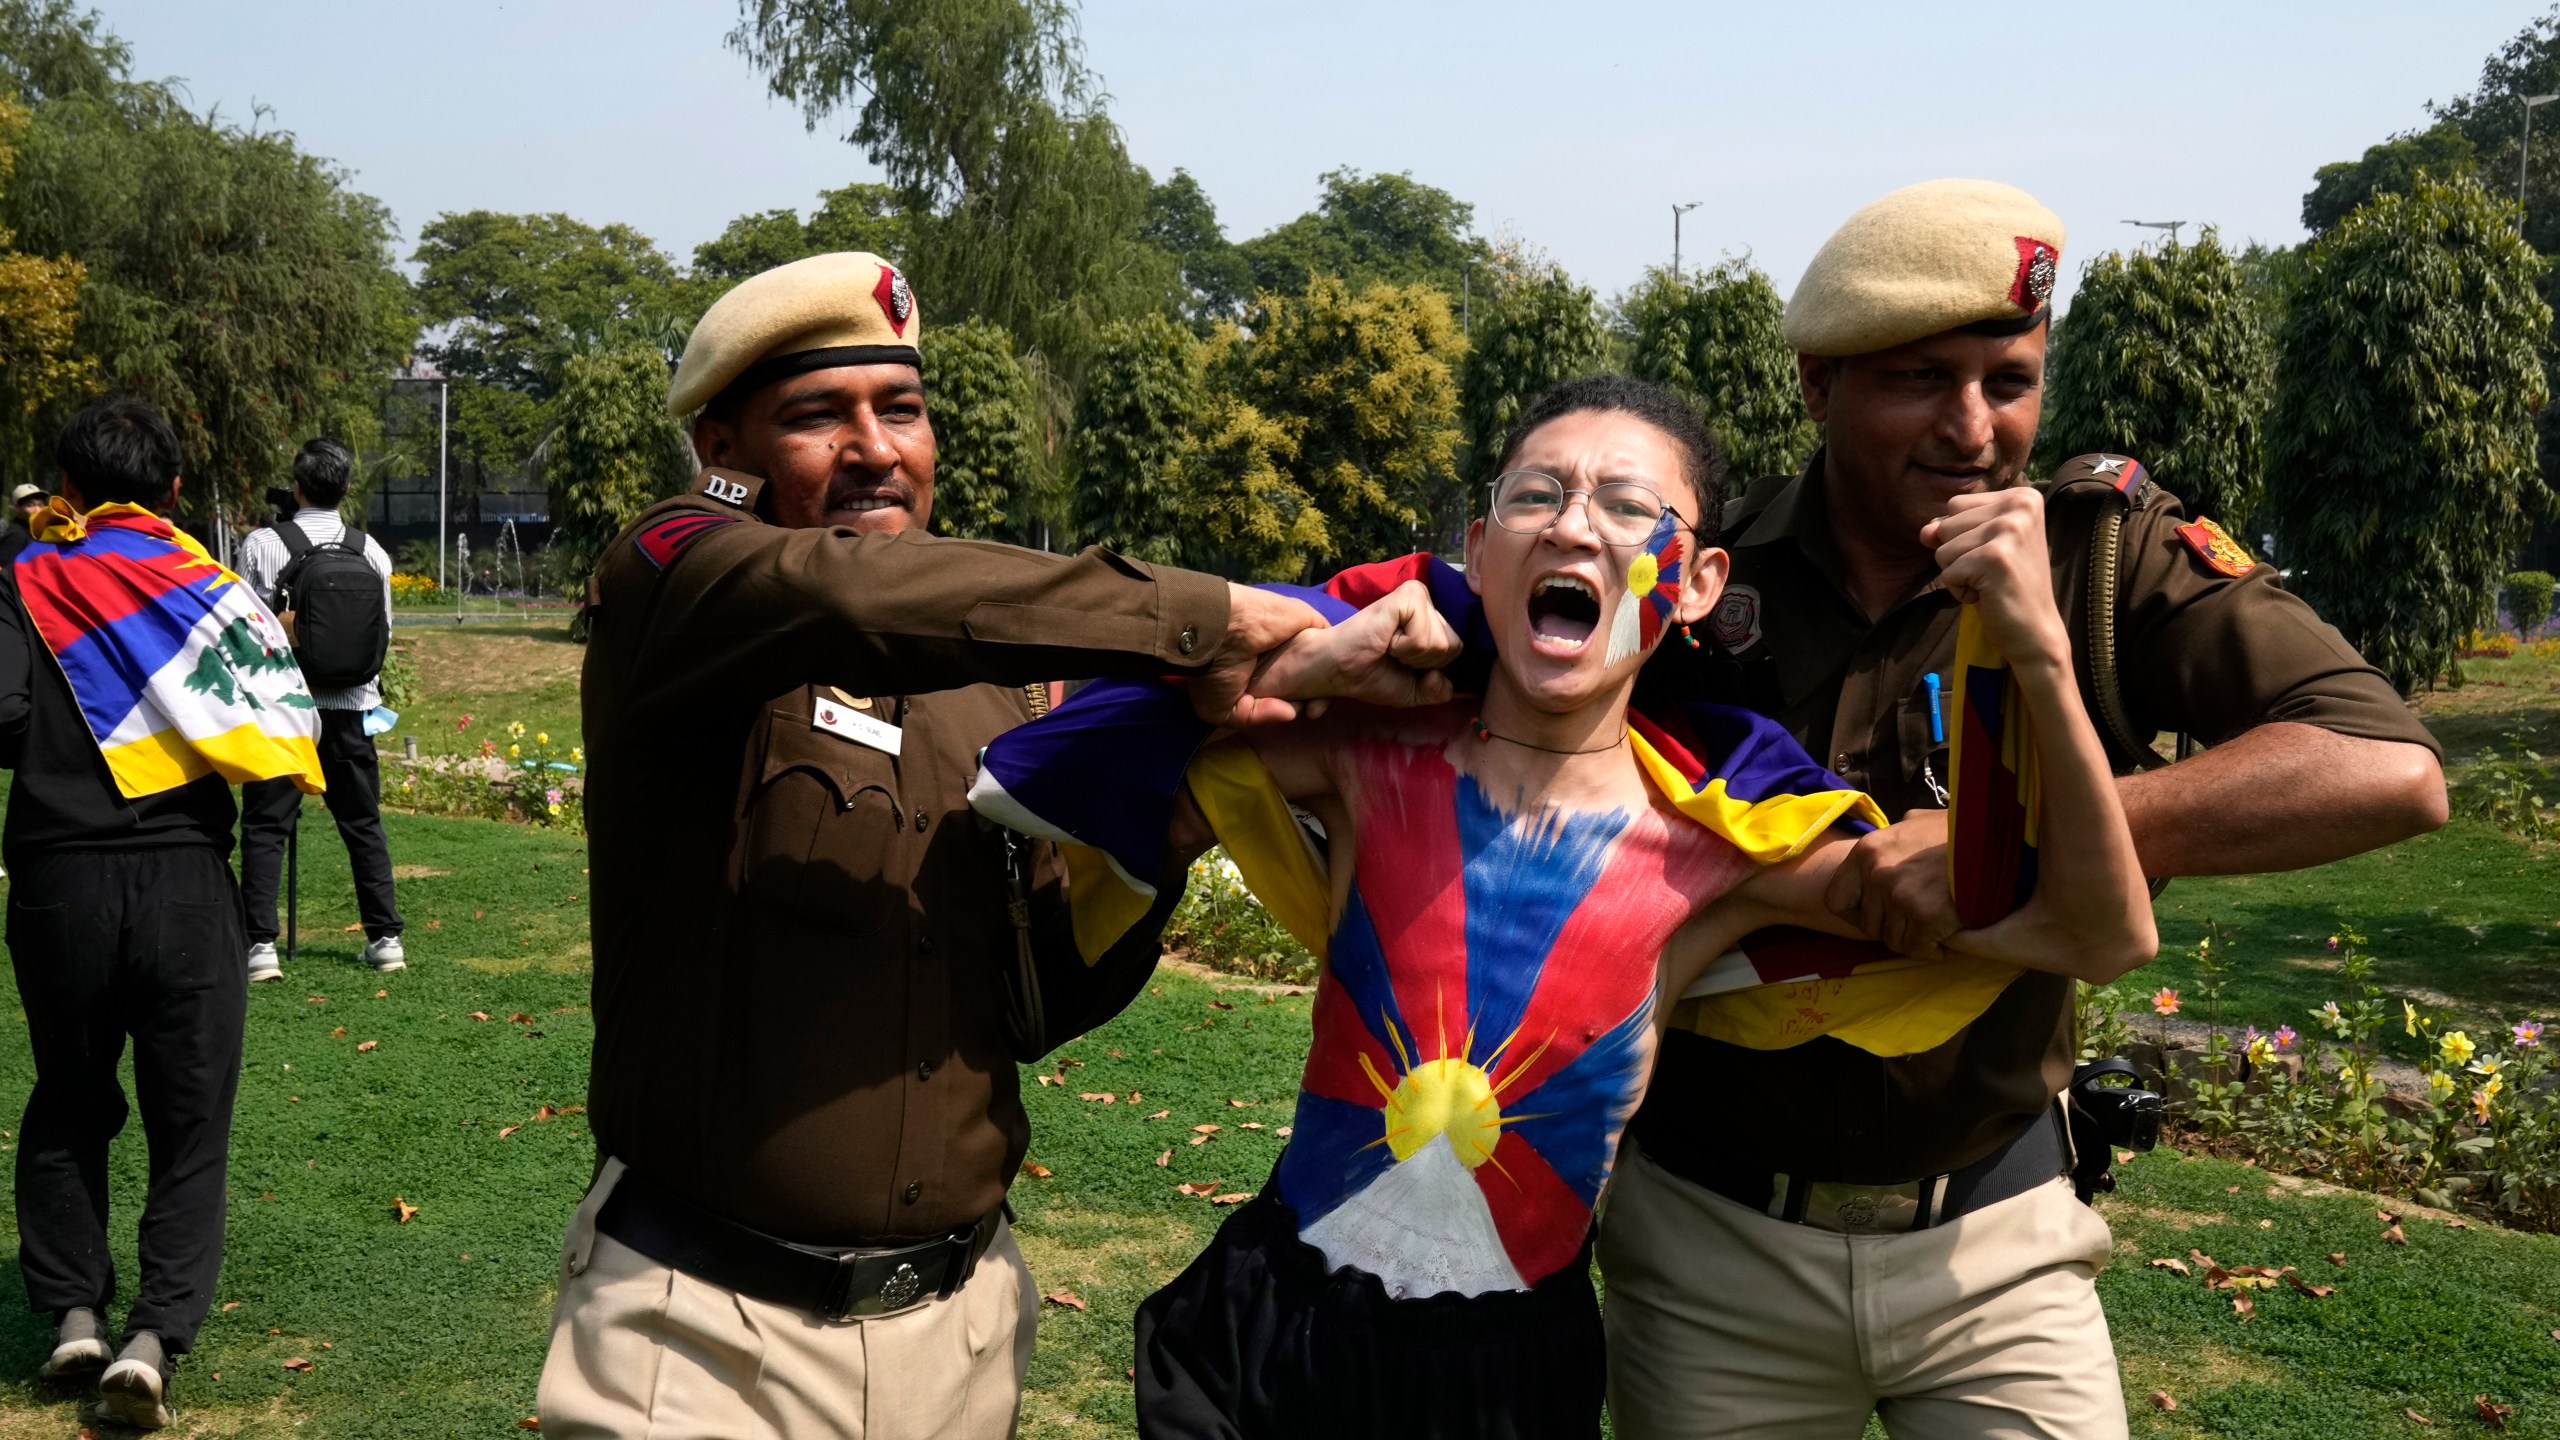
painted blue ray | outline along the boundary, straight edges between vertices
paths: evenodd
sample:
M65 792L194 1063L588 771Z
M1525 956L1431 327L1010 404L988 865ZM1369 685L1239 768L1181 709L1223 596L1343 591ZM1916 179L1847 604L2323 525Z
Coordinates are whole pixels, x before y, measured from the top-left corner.
M1567 1065L1527 1092L1504 1098L1505 1116L1539 1117L1518 1119L1505 1127L1518 1133L1586 1203L1595 1202L1609 1171L1612 1143L1633 1111L1651 1027L1653 1000L1649 994L1638 1007Z
M1609 847L1630 821L1624 810L1559 816L1552 812L1512 816L1495 807L1472 777L1460 776L1456 791L1458 830L1463 862L1469 1018L1476 1039L1469 1058L1478 1063L1516 1029L1538 986L1556 937L1596 883Z
M1296 1212L1302 1230L1360 1192L1396 1162L1391 1148L1378 1142L1382 1134L1381 1110L1302 1091L1298 1099L1292 1135L1273 1177L1282 1198Z
M1390 1059L1410 1053L1413 1032L1401 1014L1382 947L1360 894L1355 886L1330 942L1326 980L1340 986L1368 1034L1385 1050Z

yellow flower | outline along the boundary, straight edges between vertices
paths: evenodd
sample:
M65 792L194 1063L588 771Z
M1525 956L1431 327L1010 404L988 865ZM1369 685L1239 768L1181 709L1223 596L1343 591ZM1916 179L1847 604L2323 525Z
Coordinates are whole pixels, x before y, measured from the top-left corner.
M2415 1037L2417 1033L2418 1017L2413 1004L2404 999L2404 1032L2411 1037Z
M570 753L570 758L572 762L582 763L583 759L583 750L579 747L573 747Z
M2476 1046L2463 1031L2454 1031L2446 1034L2440 1042L2440 1053L2447 1063L2458 1066L2467 1062L2475 1052Z
M547 733L543 732L538 732L535 737L537 744L547 745L550 743Z
M525 726L520 722L511 722L508 728L508 732L511 736L520 737L524 734Z
M548 804L548 813L555 816L561 813L561 806L556 803Z
M2268 1063L2276 1053L2271 1042L2265 1035L2257 1035L2250 1040L2246 1049L2246 1058L2254 1065L2262 1065Z
M507 750L510 757L516 757L520 755L520 747L511 743Z
M2430 1073L2428 1078L2431 1091L2439 1095L2449 1093L2456 1087L2452 1076L2441 1070L2437 1070Z

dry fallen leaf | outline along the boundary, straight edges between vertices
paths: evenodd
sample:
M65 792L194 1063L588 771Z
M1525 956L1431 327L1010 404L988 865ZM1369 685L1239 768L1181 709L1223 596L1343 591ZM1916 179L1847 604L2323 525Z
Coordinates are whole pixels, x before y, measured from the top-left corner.
M2433 1426L2436 1422L2430 1418L2416 1411L2412 1408L2404 1408L2404 1417L2420 1425Z
M374 998L380 999L387 998L388 994L387 989L378 989Z
M1252 1108L1261 1103L1230 1098L1227 1102L1232 1108Z
M1043 1164L1025 1159L1022 1165L1022 1172L1035 1178L1044 1179L1053 1177L1054 1172Z
M1208 1008L1232 1011L1235 1007L1230 1003L1222 1001L1213 1000L1208 1002Z
M1155 1163L1160 1169L1169 1167L1173 1152L1170 1148L1159 1154Z
M1043 1073L1035 1077L1038 1084L1042 1086L1055 1086L1062 1083L1057 1075Z
M2238 1185L2233 1185L2226 1188L2226 1194L2235 1194L2240 1193L2242 1187Z
M1274 1133L1278 1136L1284 1138L1291 1136L1293 1132L1293 1126L1283 1126L1278 1128Z
M1083 1312L1088 1308L1086 1302L1071 1291L1062 1289L1045 1293L1042 1298L1047 1303Z
M1250 1130L1260 1130L1266 1128L1261 1122L1244 1122L1240 1128Z
M1194 1135L1187 1143L1192 1146L1199 1146L1208 1143L1211 1137L1204 1135Z
M522 1023L526 1024L535 1023L535 1016L522 1012L513 1012L508 1018L511 1023Z
M1211 1204L1221 1206L1237 1204L1254 1198L1255 1192L1235 1192L1213 1196L1211 1200Z
M312 995L307 997L306 1003L318 1004L327 1002L327 997L323 995Z
M1156 1120L1170 1117L1170 1113L1169 1109L1151 1113L1143 1118L1147 1120Z
M2187 1258L2192 1262L2208 1270L2221 1268L2218 1263L2199 1249L2190 1248Z
M2255 1305L2249 1294L2244 1291L2236 1291L2233 1296L2232 1307L2239 1319L2245 1322L2254 1317Z
M331 1038L344 1038L348 1032L344 1026L337 1026L330 1032Z
M1078 1098L1083 1101L1092 1102L1098 1101L1105 1104L1116 1103L1116 1095L1109 1092L1086 1092L1079 1094Z
M2467 1221L2459 1217L2452 1217L2445 1222L2450 1229L2465 1230L2471 1228Z
M2347 1258L2345 1252L2332 1252L2326 1258L2334 1266L2343 1267Z
M2506 1418L2514 1413L2514 1406L2490 1402L2485 1394L2475 1395L2475 1406L2480 1419L2494 1431L2503 1432L2507 1429Z
M2396 1221L2400 1216L2386 1210L2376 1209L2377 1220L2387 1225Z
M341 928L344 933L352 933L359 932L364 928L360 921L357 923L351 923Z
M2147 1262L2147 1268L2159 1268L2171 1270L2181 1276L2188 1276L2192 1273L2184 1261L2174 1258L2156 1258Z
M530 1118L533 1122L547 1122L559 1113L547 1104L540 1106Z
M1216 1192L1219 1181L1179 1183L1176 1188L1181 1193L1197 1197L1206 1197Z
M475 1011L469 1013L468 1018L475 1021L486 1022L492 1018L485 1012Z
M239 1307L243 1302L235 1301L226 1302L221 1306L221 1310L226 1313Z
M2178 1408L2177 1401L2164 1390L2155 1390L2151 1395L2151 1401L2155 1408L2164 1411L2173 1411Z
M281 1367L296 1372L308 1372L314 1368L314 1362L304 1357L297 1356L287 1358L281 1362Z
M2400 1225L2394 1223L2385 1230L2383 1238L2391 1244L2404 1246L2408 1243Z
M404 1224L409 1223L414 1216L420 1212L420 1207L411 1204L400 1197L395 1197L392 1207L398 1222Z
M2260 1228L2265 1229L2273 1229L2275 1222L2271 1219L2261 1219L2258 1223Z
M441 929L441 919L431 919L426 922L426 928L432 930Z
M1133 1104L1141 1103L1142 1097L1140 1092L1133 1090L1127 1095L1127 1102Z
M520 1419L516 1424L517 1429L538 1432L542 1429L541 1421L538 1416L531 1416Z
M2335 1293L2335 1287L2331 1286L2311 1284L2303 1280L2293 1271L2292 1267L2285 1267L2280 1273L2281 1278L2295 1289L2314 1298L2327 1298Z
M2130 1164L2136 1159L2136 1152L2130 1151L2118 1151L2115 1158L2118 1164Z
M378 1047L380 1041L374 1040L368 1040L360 1043L356 1048L359 1053L372 1051Z
M523 1128L522 1123L504 1126L498 1133L501 1139L507 1138Z
M1207 1134L1212 1134L1217 1132L1222 1128L1218 1125L1213 1123L1206 1123L1193 1126L1194 1133Z

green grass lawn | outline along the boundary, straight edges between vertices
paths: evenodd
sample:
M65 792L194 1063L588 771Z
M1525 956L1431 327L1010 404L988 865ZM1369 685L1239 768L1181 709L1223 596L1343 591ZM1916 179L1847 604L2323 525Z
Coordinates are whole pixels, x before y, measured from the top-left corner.
M581 1113L531 1118L581 1103L590 1046L581 846L573 837L490 822L392 816L412 941L410 970L382 978L359 966L342 850L315 806L305 830L305 951L283 982L253 989L232 1172L233 1203L221 1301L176 1389L183 1435L496 1436L533 1410L560 1231L593 1163ZM2517 1406L2514 1434L2560 1437L2560 1238L2454 1229L2412 1217L2405 1250L2383 1244L2370 1198L2279 1189L2257 1170L2160 1153L2136 1162L2109 1208L2122 1262L2100 1281L2123 1353L2138 1434L2405 1436L2404 1406L2464 1428L2474 1392ZM1308 1030L1308 997L1166 970L1128 1014L1063 1049L1060 1085L1024 1084L1035 1127L1031 1158L1051 1173L1017 1182L1021 1240L1044 1290L1070 1292L1087 1307L1046 1306L1023 1429L1034 1438L1130 1434L1130 1317L1137 1303L1199 1249L1225 1211L1176 1187L1211 1182L1223 1193L1258 1190L1278 1154ZM75 1402L27 1382L48 1343L43 1320L17 1308L15 1276L0 1278L0 1437L72 1434ZM2321 1302L2279 1291L2243 1324L2223 1297L2140 1262L2196 1246L2227 1264L2295 1264L2338 1293ZM144 1157L138 1124L116 1146L117 1229L128 1294ZM0 1039L0 1124L13 1129L32 1077L23 1038ZM2154 1388L2179 1399L2174 1414L2148 1407ZM405 1226L394 1218L395 1197L420 1207Z
M565 622L550 626L403 628L396 632L396 642L409 649L418 668L420 695L403 708L399 725L378 742L386 751L399 751L403 737L415 735L422 752L463 751L485 737L504 744L503 727L520 720L530 732L547 732L561 748L582 745L578 683L585 647L570 640ZM457 723L466 713L474 718L469 731L457 730Z

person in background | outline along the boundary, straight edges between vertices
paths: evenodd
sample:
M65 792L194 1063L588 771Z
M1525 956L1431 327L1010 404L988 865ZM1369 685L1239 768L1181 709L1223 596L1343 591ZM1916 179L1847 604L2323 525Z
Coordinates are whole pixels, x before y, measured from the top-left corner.
M9 563L31 542L34 526L50 500L50 496L38 485L30 483L17 486L12 492L10 501L14 523L5 526L5 534L0 534L0 566Z
M380 818L380 777L375 743L364 727L364 716L382 704L377 673L356 685L336 687L313 682L321 718L320 758L327 784L324 798L349 853L360 920L367 938L362 958L379 972L404 969L403 920L396 906L390 849ZM254 531L241 545L240 572L271 610L281 610L279 592L298 554L333 548L360 557L380 576L380 602L387 631L391 610L391 559L376 540L349 529L338 513L350 480L354 456L342 443L321 437L304 445L293 464L293 489L298 508L290 520ZM268 782L242 787L241 881L247 915L247 976L253 982L281 978L277 895L284 855L301 810L301 792L288 783ZM308 595L300 602L307 611L317 602Z
M33 542L0 575L0 758L14 773L0 845L11 873L6 932L37 1075L18 1137L15 1194L21 1272L33 1308L52 1314L57 1340L41 1374L58 1382L97 1374L103 1417L147 1429L168 1424L167 1385L211 1305L223 1253L228 1133L241 1063L245 998L239 894L228 864L235 814L230 785L275 780L313 792L321 786L313 702L277 623L243 584L164 518L179 492L180 447L168 424L143 400L113 395L82 408L60 434L61 497L47 508ZM112 1364L103 1316L118 1289L108 1236L108 1146L129 1117L118 1069L128 1035L149 1147L149 1183L139 1229L140 1281Z

